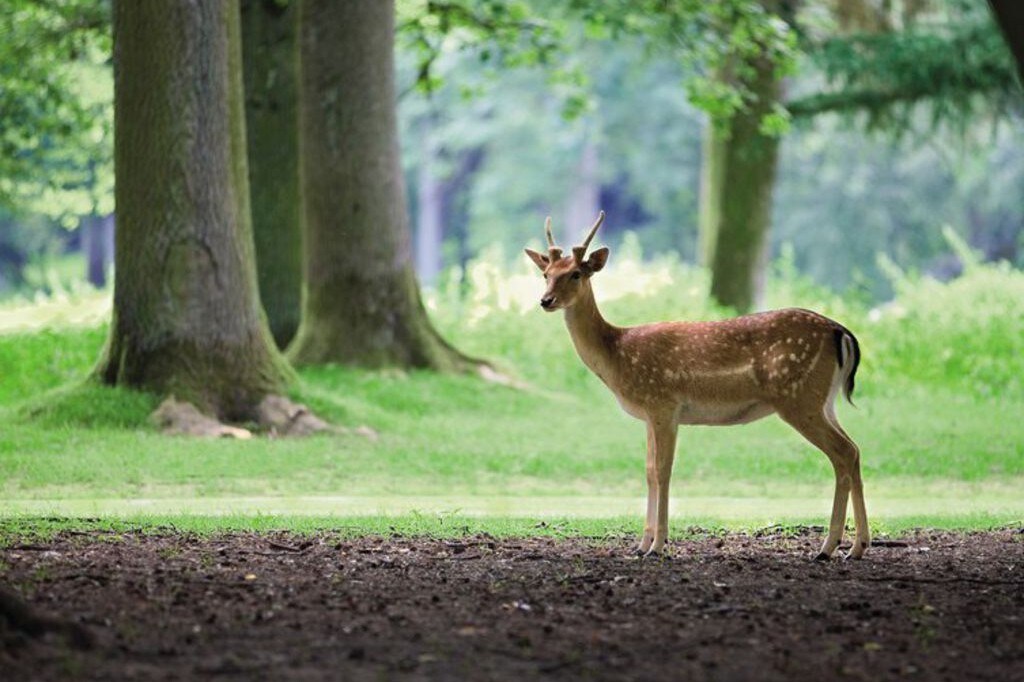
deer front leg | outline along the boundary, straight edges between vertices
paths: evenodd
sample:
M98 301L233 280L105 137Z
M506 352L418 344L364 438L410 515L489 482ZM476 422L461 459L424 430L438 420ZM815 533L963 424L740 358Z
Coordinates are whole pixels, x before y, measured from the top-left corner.
M652 425L648 422L647 427L646 476L648 494L644 530L635 554L644 555L649 551L654 540L657 511L657 480L655 452L655 438Z
M647 554L656 556L662 552L668 535L669 496L671 473L674 460L675 444L678 426L674 419L660 419L652 422L655 445L655 470L657 481L657 524L654 536L654 540Z

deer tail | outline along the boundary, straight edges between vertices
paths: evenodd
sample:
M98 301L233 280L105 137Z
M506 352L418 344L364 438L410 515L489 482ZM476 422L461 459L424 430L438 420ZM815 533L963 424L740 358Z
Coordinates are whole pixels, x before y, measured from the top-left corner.
M850 404L854 404L852 398L855 386L855 376L860 363L861 356L860 345L854 334L839 324L834 333L838 365L841 372L842 389L844 397Z

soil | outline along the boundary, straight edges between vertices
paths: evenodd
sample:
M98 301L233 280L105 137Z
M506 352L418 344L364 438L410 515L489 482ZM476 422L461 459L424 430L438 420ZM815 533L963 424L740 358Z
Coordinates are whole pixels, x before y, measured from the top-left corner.
M823 680L827 679L1024 680L1024 534L1017 528L976 534L921 532L875 545L862 561L813 562L821 533L771 530L756 535L691 533L689 539L673 541L671 559L647 560L631 557L632 540L462 538L458 540L403 538L344 538L335 535L245 534L215 535L77 532L42 541L16 541L0 550L0 581L12 586L36 608L85 624L100 643L91 650L77 650L56 634L35 640L16 632L0 618L0 676L4 681L74 679L164 680L200 678L330 680L578 680Z

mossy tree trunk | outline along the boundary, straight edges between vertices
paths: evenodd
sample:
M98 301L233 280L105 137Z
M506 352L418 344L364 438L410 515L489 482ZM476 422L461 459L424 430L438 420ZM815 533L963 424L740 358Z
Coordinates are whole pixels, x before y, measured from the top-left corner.
M697 259L701 266L710 268L714 259L717 235L721 218L720 214L723 186L721 177L725 167L722 156L726 147L726 138L722 131L717 129L713 121L708 120L703 131L700 177Z
M701 256L712 268L711 296L719 303L744 313L759 305L763 294L773 193L778 163L779 137L762 133L761 121L781 98L781 85L771 60L760 57L748 65L753 75L746 84L753 96L747 107L722 124L715 125L705 137L702 175Z
M295 363L337 362L371 367L398 366L456 370L470 369L475 364L445 342L431 326L423 307L413 267L408 218L399 155L394 84L394 2L389 0L310 0L300 5L300 164L305 280L301 325L288 354Z
M283 4L277 0L241 0L243 68L249 177L258 282L261 299L277 346L283 350L294 337L299 325L302 281L299 187L298 170L296 0Z
M248 420L261 398L282 388L290 373L274 347L260 303L256 285L247 178L238 0L140 2L124 0L114 3L116 232L114 312L109 339L97 371L103 382L178 396L223 419Z

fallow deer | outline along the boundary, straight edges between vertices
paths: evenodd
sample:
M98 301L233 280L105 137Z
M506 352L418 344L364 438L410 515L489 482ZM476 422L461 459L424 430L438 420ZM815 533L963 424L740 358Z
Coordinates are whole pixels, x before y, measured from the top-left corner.
M587 250L605 216L602 210L582 244L565 257L552 236L550 216L546 221L547 255L526 248L526 253L543 273L547 286L539 305L546 311L562 310L574 347L584 364L606 384L628 414L647 423L646 469L648 490L646 521L637 554L656 555L662 552L668 535L669 485L679 424L727 425L744 424L776 413L828 457L835 471L835 491L829 529L817 559L831 558L844 533L848 499L852 496L856 535L848 558L861 558L870 543L858 448L841 427L834 413L834 402L839 391L850 401L861 353L855 336L838 322L806 309L787 309L758 313L721 321L663 322L621 328L606 322L596 304L590 278L605 266L610 250L604 246L587 256Z

